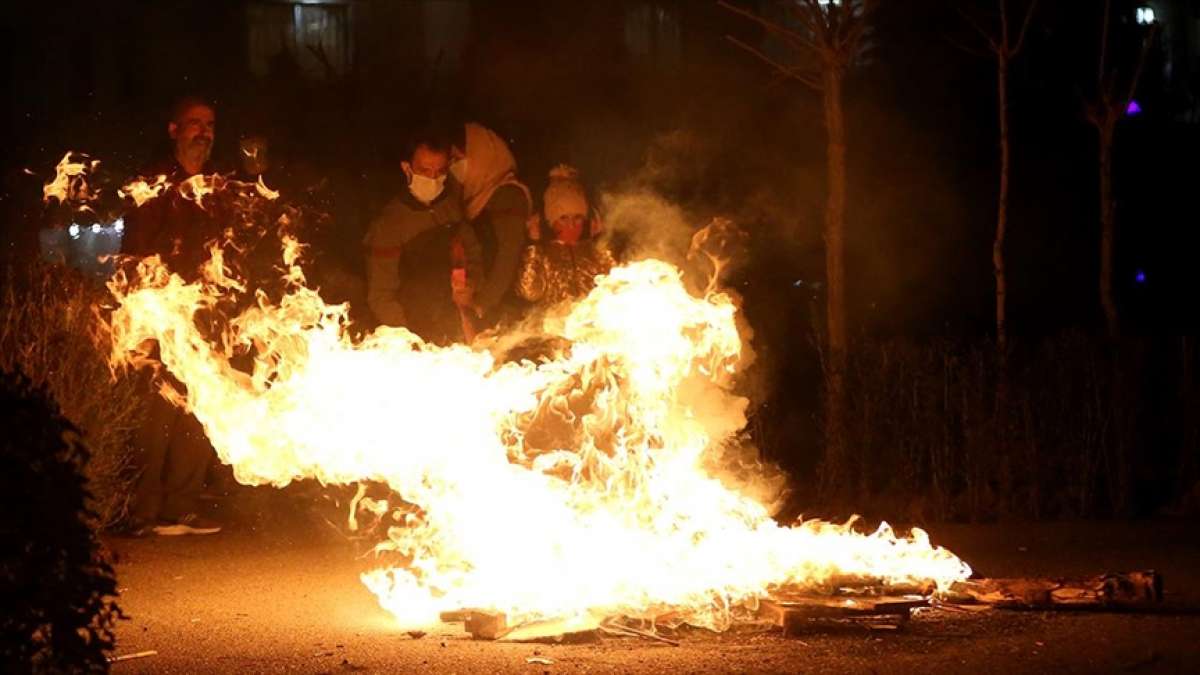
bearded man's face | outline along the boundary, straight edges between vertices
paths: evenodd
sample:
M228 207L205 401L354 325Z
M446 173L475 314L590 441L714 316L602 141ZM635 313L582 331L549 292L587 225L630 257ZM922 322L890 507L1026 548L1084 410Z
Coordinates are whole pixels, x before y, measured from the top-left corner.
M209 160L215 136L215 113L211 107L198 104L188 108L175 120L169 124L168 131L175 144L176 157L181 159L185 158L201 164Z

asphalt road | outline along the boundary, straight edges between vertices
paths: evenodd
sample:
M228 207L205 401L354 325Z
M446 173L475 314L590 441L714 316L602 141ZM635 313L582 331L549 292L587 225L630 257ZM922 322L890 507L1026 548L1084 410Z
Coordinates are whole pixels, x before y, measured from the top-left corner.
M1146 568L1158 568L1166 577L1167 611L1154 615L930 611L918 616L901 632L822 626L790 639L776 632L735 630L721 635L695 630L682 635L679 647L623 637L587 644L510 644L472 640L455 626L417 638L397 630L357 578L364 561L355 559L355 547L304 518L283 526L261 514L216 536L107 540L117 555L121 606L130 618L118 627L117 656L151 650L157 655L113 664L114 673L332 673L355 672L519 673L906 672L1195 672L1200 666L1200 615L1177 610L1200 606L1200 541L1195 523L1174 522L930 527L935 542L945 544L990 576L1071 575Z

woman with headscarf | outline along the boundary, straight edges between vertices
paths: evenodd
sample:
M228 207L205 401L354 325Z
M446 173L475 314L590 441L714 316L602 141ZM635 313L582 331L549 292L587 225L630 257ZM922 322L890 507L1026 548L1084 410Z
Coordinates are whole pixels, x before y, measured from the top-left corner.
M593 288L596 276L607 273L615 263L607 246L597 238L599 227L597 218L590 217L588 200L577 170L567 165L560 165L550 172L550 180L543 197L546 226L534 219L529 226L529 235L533 243L526 248L518 277L517 292L523 299L541 306L548 306L585 295Z
M526 224L533 209L529 189L516 178L517 165L514 157L504 140L494 132L476 123L466 123L462 144L456 144L451 170L462 187L467 216L482 246L485 272L483 281L474 291L474 312L483 315L483 325L494 325L506 316L513 305L510 300L525 240Z

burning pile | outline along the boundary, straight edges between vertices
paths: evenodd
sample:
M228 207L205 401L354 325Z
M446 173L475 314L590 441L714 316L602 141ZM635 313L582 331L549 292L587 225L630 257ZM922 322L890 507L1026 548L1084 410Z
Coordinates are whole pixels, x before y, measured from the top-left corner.
M648 259L612 270L584 300L543 317L536 331L557 347L538 361L502 361L480 346L433 347L404 329L382 328L358 340L349 336L346 306L329 306L306 285L290 239L284 255L289 288L277 304L262 296L214 341L197 329L196 316L244 287L224 270L217 247L201 281L188 284L154 257L142 260L133 274L118 274L109 284L118 304L111 317L114 366L164 366L187 390L163 392L197 416L221 458L244 484L283 486L296 479L315 478L327 484L384 483L395 493L390 503L359 499L355 507L389 519L388 537L378 548L392 564L363 574L363 580L404 629L420 629L437 623L441 613L470 607L505 613L510 625L551 620L583 630L613 616L662 617L719 630L776 589L807 589L844 579L948 587L971 572L955 555L931 544L921 530L899 538L885 525L871 535L815 520L781 527L760 503L725 484L711 461L743 429L746 402L730 390L743 354L733 300L717 290L698 298L687 291L678 268ZM232 367L230 358L247 351L255 356L252 373Z

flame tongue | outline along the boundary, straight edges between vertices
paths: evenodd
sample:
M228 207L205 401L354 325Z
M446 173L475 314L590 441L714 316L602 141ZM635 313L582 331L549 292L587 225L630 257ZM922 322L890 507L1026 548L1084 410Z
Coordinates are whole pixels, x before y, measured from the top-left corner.
M134 179L118 190L118 197L131 199L136 207L140 207L147 202L158 197L164 191L171 186L166 175L161 174L150 180L143 178Z
M195 329L195 314L226 292L218 258L205 282L188 285L152 258L142 262L136 280L117 276L110 286L121 305L112 316L114 363L145 363L144 341L158 341L162 364L187 387L186 396L174 394L202 423L219 454L243 483L280 485L309 476L327 483L384 482L407 504L370 504L378 513L394 507L393 524L379 550L405 563L364 573L363 581L404 627L428 627L442 611L473 607L505 611L512 623L552 618L587 627L612 614L651 616L670 610L694 625L727 627L733 606L779 585L810 586L845 576L946 585L969 575L969 568L945 549L932 547L922 531L900 539L885 526L871 535L816 521L781 528L761 504L729 488L703 468L706 454L726 443L743 427L745 402L728 390L742 350L732 300L717 292L700 299L688 294L675 267L655 260L613 269L580 304L544 320L543 333L569 343L571 348L541 362L495 363L491 354L461 346L434 348L403 329L382 328L356 343L347 336L345 307L326 305L291 272L296 287L275 307L264 302L234 320L220 344L214 346ZM229 356L252 343L258 353L252 375L231 368Z
M97 196L88 183L89 174L93 173L100 164L99 160L93 160L83 153L66 152L55 168L55 178L43 185L43 202L48 203L52 198L61 203L77 203L84 204L95 200Z

